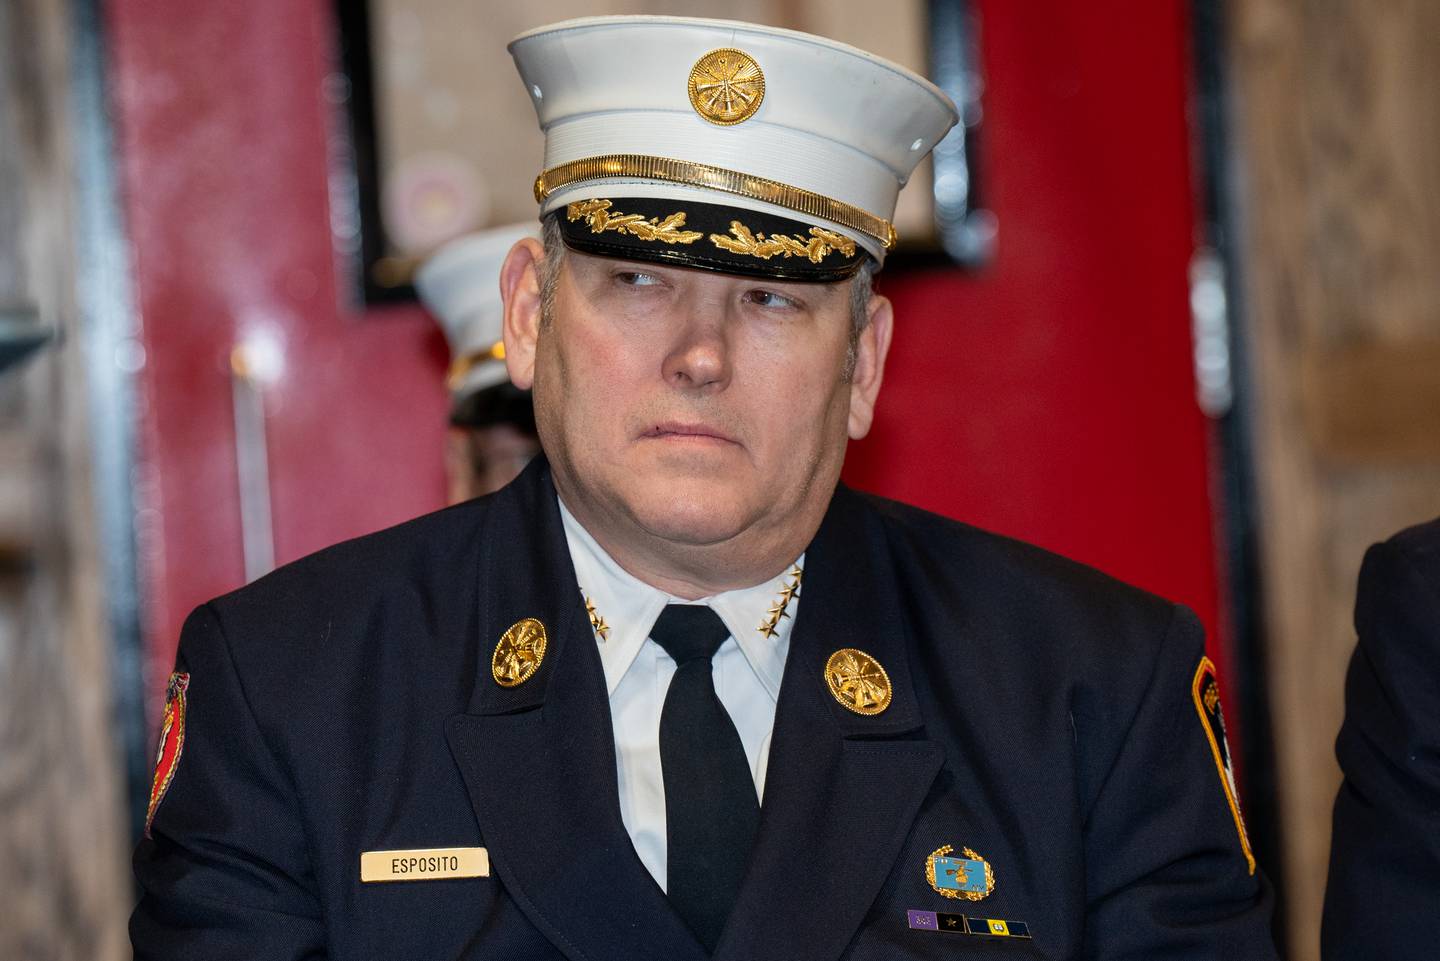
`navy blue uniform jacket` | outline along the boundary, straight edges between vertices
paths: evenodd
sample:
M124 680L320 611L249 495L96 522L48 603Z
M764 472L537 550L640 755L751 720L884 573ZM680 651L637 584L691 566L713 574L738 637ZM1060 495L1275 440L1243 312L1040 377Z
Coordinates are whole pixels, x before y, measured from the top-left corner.
M130 927L138 959L406 959L645 959L700 961L705 955L637 858L619 815L612 727L601 666L568 554L548 467L541 459L500 493L317 553L196 610L183 631L178 660L190 677L183 755L134 862L143 893ZM1054 555L840 487L808 552L803 592L779 696L760 825L747 877L715 958L778 961L901 959L1272 959L1268 893L1248 867L1191 690L1203 634L1193 614ZM358 871L362 851L486 846L491 877L363 884ZM887 669L895 694L883 714L861 717L834 701L821 674L829 654L846 646L867 651ZM942 898L925 880L926 859L944 844L973 849L993 866L994 893L978 903ZM493 682L489 658L503 631L526 616L543 621L551 645L534 677L514 689ZM911 908L1025 922L1034 939L988 939L907 928Z
M1432 958L1440 954L1440 518L1402 532L1367 551L1360 575L1355 620L1359 640L1349 667L1345 692L1346 715L1335 749L1345 777L1335 802L1330 866L1322 928L1322 957L1327 961Z

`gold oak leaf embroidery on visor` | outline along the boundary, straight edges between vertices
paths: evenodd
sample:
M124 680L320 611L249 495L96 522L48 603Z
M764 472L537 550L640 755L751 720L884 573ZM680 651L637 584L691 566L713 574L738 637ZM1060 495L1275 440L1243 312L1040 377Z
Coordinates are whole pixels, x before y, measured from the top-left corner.
M810 227L810 240L791 235L755 233L739 221L731 221L730 236L712 233L709 238L717 247L735 253L767 260L778 255L787 258L799 256L819 265L830 253L837 251L846 257L853 257L856 249L854 241L840 234L818 227Z
M683 230L686 220L686 214L680 211L660 220L657 216L647 219L638 214L626 214L610 211L614 203L606 198L572 203L567 206L567 219L572 222L583 219L593 233L599 234L608 230L625 233L646 241L658 241L668 244L690 244L702 237L702 232Z

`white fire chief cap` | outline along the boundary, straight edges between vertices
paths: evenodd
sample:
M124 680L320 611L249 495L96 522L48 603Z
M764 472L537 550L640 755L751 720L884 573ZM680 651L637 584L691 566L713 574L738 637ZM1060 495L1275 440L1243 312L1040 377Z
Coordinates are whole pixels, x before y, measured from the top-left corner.
M545 135L545 157L534 187L542 218L555 212L568 245L587 252L730 272L825 282L849 276L869 256L880 264L896 240L892 219L898 192L920 161L959 119L955 106L938 88L913 72L854 47L800 32L733 21L649 16L575 19L526 32L508 45Z
M420 266L415 277L415 288L421 300L438 321L449 345L452 359L447 379L453 402L458 403L471 394L507 382L502 336L503 310L499 284L500 269L509 250L522 238L538 236L538 226L532 222L499 227L462 236L443 245Z

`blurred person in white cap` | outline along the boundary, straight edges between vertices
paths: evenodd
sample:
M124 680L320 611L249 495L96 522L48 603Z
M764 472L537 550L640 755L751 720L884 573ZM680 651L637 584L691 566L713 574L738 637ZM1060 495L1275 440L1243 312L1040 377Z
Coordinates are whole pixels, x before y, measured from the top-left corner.
M730 21L628 17L571 21L523 34L510 47L547 139L536 186L544 239L518 241L502 267L505 360L514 385L532 389L543 455L500 493L318 554L198 610L184 631L167 717L185 720L184 758L163 739L148 835L135 856L143 894L131 924L138 957L617 959L816 961L967 956L990 951L1037 958L1272 959L1269 893L1251 858L1229 768L1217 682L1194 614L1046 552L844 487L838 481L847 441L868 432L895 323L890 304L869 285L892 246L895 197L914 167L957 120L953 104L920 76L825 38Z
M452 360L446 379L451 398L446 456L448 504L491 493L510 482L540 450L530 392L512 386L505 368L502 336L503 308L499 290L499 269L512 245L522 238L538 234L536 223L524 223L473 233L448 242L428 258L416 273L415 286L420 299L439 323L449 344Z

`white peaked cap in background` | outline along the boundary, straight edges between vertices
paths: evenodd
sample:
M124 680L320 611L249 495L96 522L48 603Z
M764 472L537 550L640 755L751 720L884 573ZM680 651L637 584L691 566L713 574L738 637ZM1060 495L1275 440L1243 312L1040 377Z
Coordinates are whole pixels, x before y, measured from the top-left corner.
M440 323L451 351L450 390L456 400L477 391L505 382L508 378L503 360L502 332L503 318L499 281L500 269L509 251L520 239L539 236L539 223L529 222L495 228L462 236L443 245L420 266L413 281L422 302Z
M648 16L584 18L525 32L508 45L545 135L545 156L536 191L543 215L571 203L602 196L659 197L712 203L784 216L845 234L881 262L894 236L878 236L890 228L898 192L919 163L959 118L953 102L933 84L911 71L846 44L794 31L733 21ZM752 76L746 99L758 94L759 108L735 121L732 115L708 116L692 100L692 73L702 71L702 58L725 51L742 53ZM849 223L819 213L862 212ZM681 163L655 164L653 157ZM583 164L604 157L609 163Z

